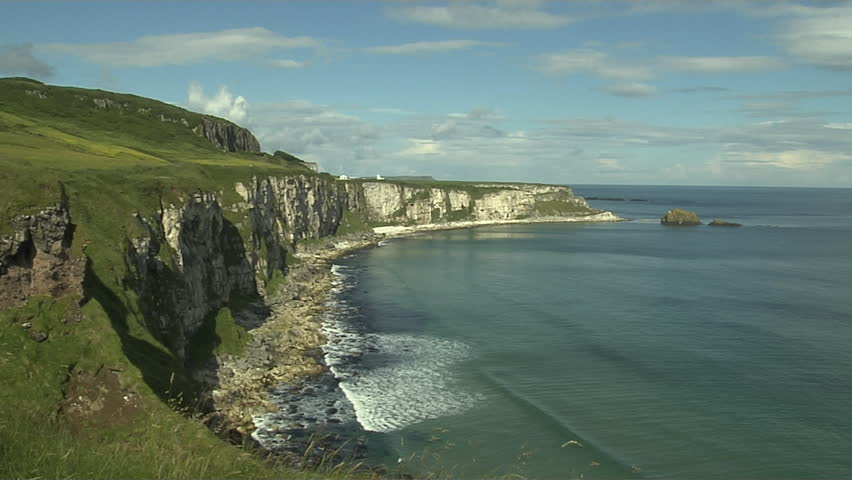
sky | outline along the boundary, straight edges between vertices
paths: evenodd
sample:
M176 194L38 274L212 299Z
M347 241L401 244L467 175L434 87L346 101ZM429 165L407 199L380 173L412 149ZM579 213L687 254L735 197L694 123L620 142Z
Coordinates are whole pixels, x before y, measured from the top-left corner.
M718 1L587 1L493 0L445 2L293 1L138 2L4 1L0 7L0 76L27 76L49 83L124 92L149 97L229 119L252 130L265 151L283 150L318 164L323 171L352 176L429 175L443 179L596 184L792 186L852 187L852 2Z

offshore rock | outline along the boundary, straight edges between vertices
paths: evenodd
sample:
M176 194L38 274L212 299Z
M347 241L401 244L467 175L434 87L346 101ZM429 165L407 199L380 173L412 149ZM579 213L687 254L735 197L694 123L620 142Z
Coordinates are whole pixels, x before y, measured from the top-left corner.
M661 219L661 224L671 225L686 226L699 225L701 222L697 214L694 212L681 209L670 209Z
M719 219L714 219L708 224L709 226L720 227L739 227L743 225L738 223L729 222Z

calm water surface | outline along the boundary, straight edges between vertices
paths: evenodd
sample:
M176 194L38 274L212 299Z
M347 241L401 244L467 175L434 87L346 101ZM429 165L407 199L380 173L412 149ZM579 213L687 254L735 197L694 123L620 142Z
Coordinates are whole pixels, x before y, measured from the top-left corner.
M441 469L466 478L516 473L531 478L750 478L766 479L841 478L852 474L852 190L830 189L576 186L579 195L648 200L644 202L591 201L592 205L632 219L618 224L511 225L431 233L390 242L340 261L335 269L341 277L339 327L363 339L361 361L345 367L343 386L362 426L370 431L370 451L374 461L401 465L412 472ZM694 210L706 221L716 217L745 224L744 228L676 228L659 225L659 217L672 206Z

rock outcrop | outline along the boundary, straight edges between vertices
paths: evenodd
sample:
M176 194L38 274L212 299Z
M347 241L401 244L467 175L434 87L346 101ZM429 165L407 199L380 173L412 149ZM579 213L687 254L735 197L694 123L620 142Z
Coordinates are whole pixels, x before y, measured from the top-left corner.
M194 133L205 138L212 143L227 152L260 152L260 145L258 141L250 131L234 124L226 121L209 117L203 117L200 124L192 128Z
M238 183L233 187L243 200L223 210L219 196L212 193L196 193L182 205L163 205L155 218L136 217L146 234L130 240L127 249L127 262L130 267L128 283L137 293L149 327L180 357L184 359L187 342L202 326L207 319L236 295L255 296L265 293L266 286L274 277L282 278L287 272L287 260L297 241L315 239L335 234L344 211L350 203L345 186L324 177L295 175L286 177L254 177L248 185Z
M671 209L665 213L665 214L661 219L661 224L669 225L688 226L697 225L701 224L700 218L698 216L695 212L679 209Z
M68 252L73 236L74 228L69 211L68 200L64 195L60 202L33 215L19 215L12 220L12 234L0 237L0 310L17 306L25 302L29 296L44 295L57 297L65 295L83 295L82 285L86 264L85 258L71 259Z
M709 226L718 227L739 227L743 225L738 223L729 222L719 219L714 219L708 224Z
M376 222L420 224L457 220L501 220L552 215L559 212L538 210L543 202L555 202L565 207L565 213L571 209L575 214L592 213L584 199L574 195L570 188L561 186L510 184L474 184L463 187L444 186L436 187L424 187L408 184L377 181L350 184L354 187L360 187L363 191L365 213Z

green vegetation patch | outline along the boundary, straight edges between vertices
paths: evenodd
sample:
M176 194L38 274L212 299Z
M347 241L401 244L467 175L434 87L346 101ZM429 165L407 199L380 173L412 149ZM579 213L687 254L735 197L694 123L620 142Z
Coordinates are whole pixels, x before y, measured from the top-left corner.
M190 367L200 367L214 356L233 355L238 356L244 353L250 339L250 334L241 326L236 323L229 308L224 307L204 323L200 330L192 337L187 348L187 362Z

